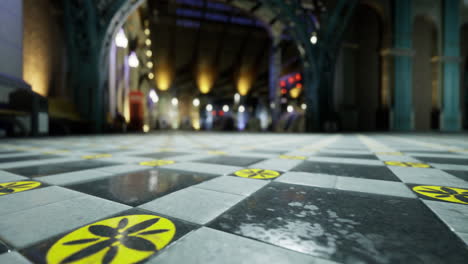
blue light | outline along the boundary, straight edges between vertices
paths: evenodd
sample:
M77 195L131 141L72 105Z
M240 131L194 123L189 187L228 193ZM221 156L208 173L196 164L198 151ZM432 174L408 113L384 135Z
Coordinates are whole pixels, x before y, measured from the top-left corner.
M198 28L200 27L200 23L192 20L184 19L178 19L177 21L177 25L180 26L190 28Z
M190 17L201 18L202 16L202 12L190 9L178 8L176 10L176 14L178 15Z
M228 22L228 16L222 15L223 14L213 13L206 13L205 18L209 20L225 22Z

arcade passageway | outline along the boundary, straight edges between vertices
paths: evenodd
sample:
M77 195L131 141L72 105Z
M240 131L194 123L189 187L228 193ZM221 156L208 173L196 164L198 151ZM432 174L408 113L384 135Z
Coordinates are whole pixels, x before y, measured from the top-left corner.
M22 140L5 140L0 143L0 263L276 263L464 263L468 257L468 144L464 139L467 135L410 135L390 134L368 135L335 135L235 134L217 133L207 134L179 133L163 134L75 137Z

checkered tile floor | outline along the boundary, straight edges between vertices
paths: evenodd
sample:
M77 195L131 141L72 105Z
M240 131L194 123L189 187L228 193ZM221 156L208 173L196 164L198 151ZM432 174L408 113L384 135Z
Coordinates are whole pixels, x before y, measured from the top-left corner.
M468 143L466 135L413 134L409 135L387 134L365 135L315 135L174 133L168 134L101 136L6 140L0 142L0 263L264 263L468 263Z

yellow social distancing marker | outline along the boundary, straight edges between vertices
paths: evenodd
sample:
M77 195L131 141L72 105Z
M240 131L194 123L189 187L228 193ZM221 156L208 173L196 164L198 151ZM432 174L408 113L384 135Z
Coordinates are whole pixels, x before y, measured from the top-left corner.
M404 154L400 152L376 152L373 154L378 155L394 156L401 156Z
M279 159L284 159L299 160L304 160L307 158L304 156L297 156L283 155L278 156L281 158Z
M153 215L129 215L106 219L80 228L66 235L60 239L48 250L46 258L48 263L135 263L139 262L149 257L169 244L175 235L176 228L172 221L165 218Z
M14 181L16 182L12 182L0 183L0 196L15 193L33 189L38 187L42 185L42 183L35 181Z
M98 154L96 155L87 155L80 157L83 159L96 159L105 158L112 157L112 155L110 154Z
M241 177L247 178L258 179L270 179L278 177L281 174L278 172L273 170L257 169L244 169L235 172L234 175Z
M387 161L383 162L387 165L394 166L406 167L421 168L430 168L430 165L422 163L409 162L393 161Z
M437 186L416 186L412 188L415 192L425 196L440 200L456 203L464 204L468 204L468 189L455 188L451 187Z
M168 160L150 160L152 161L148 161L140 162L139 165L146 166L151 166L155 167L158 166L162 166L172 164L176 163L174 162L176 161Z

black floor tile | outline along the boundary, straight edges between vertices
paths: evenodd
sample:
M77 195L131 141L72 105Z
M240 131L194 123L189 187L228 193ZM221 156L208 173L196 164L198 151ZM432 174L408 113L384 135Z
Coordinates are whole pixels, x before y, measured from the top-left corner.
M251 238L296 251L343 263L464 263L468 258L468 253L465 245L426 207L416 199L401 198L302 186L278 183L273 183L231 209L211 223L209 227Z
M157 159L163 159L172 157L176 156L180 156L189 154L190 153L178 152L172 152L166 151L168 152L159 152L147 154L139 155L137 156L150 158Z
M67 186L68 188L117 202L133 206L137 206L155 199L170 193L213 178L216 176L203 174L197 174L186 172L181 172L169 170L149 170L125 174L95 181Z
M9 251L9 247L7 247L7 246L4 242L0 241L0 254L2 254Z
M468 205L468 189L454 186L435 186L431 185L411 184L407 184L410 189L419 197L423 199L441 202L444 202Z
M48 159L57 158L60 156L52 155L31 155L29 156L11 157L0 158L0 163L15 162L33 160L43 160Z
M105 261L105 256L115 255L111 263L142 263L148 259L154 257L170 245L178 240L185 235L198 227L195 225L187 222L144 210L136 209L132 209L123 213L100 220L47 240L20 251L25 256L34 263L63 263L66 258L75 255L74 259L84 261L80 263L110 263ZM115 238L116 229L120 230L121 238ZM78 230L83 230L81 234L73 233ZM126 230L131 235L125 235ZM72 261L65 263L79 263ZM110 221L105 220L116 218ZM141 218L137 218L139 214ZM70 241L78 241L73 243Z
M378 159L375 155L367 154L340 154L319 152L318 154L314 155L315 156L327 157L346 158L365 159L374 160L378 160Z
M23 152L15 150L0 150L0 155L9 154L14 154L23 153Z
M223 156L216 156L200 160L195 161L198 162L214 164L227 165L245 167L250 165L261 161L265 159L261 158L242 157L234 156L227 156L221 155Z
M468 165L468 158L466 159L453 158L435 157L423 157L413 156L417 159L424 162L429 163L449 164L460 165Z
M105 162L101 161L93 160L85 160L83 161L79 161L69 162L54 164L44 164L25 167L9 169L6 169L6 171L16 174L29 177L38 177L50 175L55 174L71 172L82 170L91 169L109 166L118 165L118 163Z
M246 152L253 153L257 153L274 154L282 154L288 151L282 150L266 149L252 149L254 150L250 150Z
M351 177L372 179L392 181L400 181L387 167L383 166L369 166L365 165L345 164L338 163L318 162L305 161L293 169L293 171L297 171L328 174L340 176L346 176Z
M468 181L468 171L460 171L450 170L446 170L444 171L463 180Z
M403 150L400 152L407 153L417 153L434 154L455 154L452 152L445 151L429 150Z

